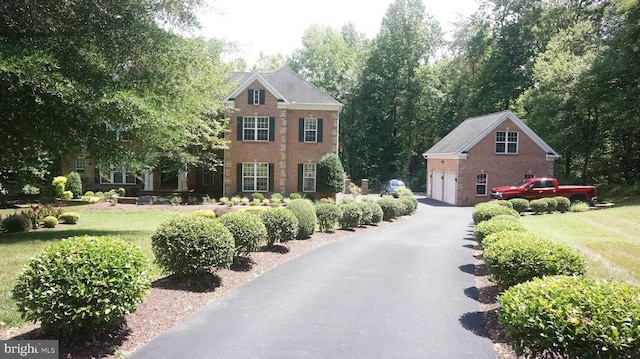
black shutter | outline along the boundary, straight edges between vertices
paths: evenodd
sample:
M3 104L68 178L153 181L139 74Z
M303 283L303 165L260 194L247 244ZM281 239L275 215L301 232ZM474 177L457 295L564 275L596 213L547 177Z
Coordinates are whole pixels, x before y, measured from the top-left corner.
M273 142L274 140L275 142L275 117L270 117L269 120L269 141Z
M242 141L243 139L243 117L239 116L238 118L237 116L237 139L238 141Z
M298 164L298 192L303 192L303 164Z
M269 180L268 187L267 191L270 191L275 192L274 185L274 165L273 163L269 163L268 167L269 173Z
M247 90L248 104L252 105L253 103L253 91L255 90L251 89L249 89Z
M299 142L304 142L304 118L299 118Z
M317 142L321 143L323 140L323 119L318 119L317 130Z
M265 91L266 90L263 89L259 90L259 104L265 104Z
M237 166L237 192L242 192L242 163L238 163Z

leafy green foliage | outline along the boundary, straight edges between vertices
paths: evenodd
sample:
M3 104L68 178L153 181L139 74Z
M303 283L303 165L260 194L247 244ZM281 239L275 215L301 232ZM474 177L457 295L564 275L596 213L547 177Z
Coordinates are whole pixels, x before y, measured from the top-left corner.
M475 205L472 212L472 216L473 220L476 225L483 221L489 220L493 217L504 214L511 215L515 217L519 217L519 213L512 209L500 205L495 202L483 202Z
M23 215L15 213L17 214L12 214L7 217L3 219L3 226L7 232L11 233L20 232L28 232L32 228L32 224L31 219Z
M547 206L546 211L547 209L547 213L552 213L556 210L558 201L554 198L546 198Z
M296 239L299 228L299 222L297 217L290 211L284 208L276 207L271 207L260 213L260 216L267 230L267 245L272 246L276 243L284 243L290 240Z
M126 314L133 312L146 295L150 287L150 277L148 273L148 260L141 250L115 237L89 237L85 236L66 239L47 248L27 265L13 288L12 294L19 310L26 319L41 322L41 329L62 339L92 339L118 325Z
M538 237L522 236L505 234L501 239L493 241L485 247L484 254L485 264L496 280L501 286L506 287L525 282L534 278L550 275L580 275L585 273L586 268L584 260L578 251L567 246L545 239Z
M537 279L511 287L498 298L501 308L499 312L499 321L504 330L507 342L521 355L525 353L531 357L552 357L585 358L630 359L637 358L640 350L640 288L621 282L606 281L585 277L556 276Z
M230 232L234 238L235 248L235 255L248 256L250 252L254 252L260 249L261 246L266 243L267 235L267 230L259 216L248 211L237 211L227 213L221 216L220 220Z
M191 213L193 216L202 217L210 219L216 218L216 213L212 210L197 210Z
M556 210L562 213L564 213L568 211L571 205L571 203L569 199L565 197L559 196L558 196L554 198L556 201Z
M43 219L43 226L46 228L55 228L58 224L58 219L54 216L48 216Z
M286 209L292 212L297 217L299 226L297 237L297 239L305 239L310 237L314 232L318 221L313 203L307 199L294 199L287 204Z
M232 263L234 251L234 237L225 226L218 221L200 217L183 215L175 217L161 224L151 238L152 249L156 257L156 261L165 271L174 273L180 276L195 278L207 273L214 268L226 268Z
M75 224L78 222L79 218L79 214L75 212L66 212L61 214L58 218L60 222L70 224Z
M361 209L357 202L352 202L348 203L340 204L341 216L339 222L340 227L344 229L351 229L359 227L362 223L361 222L363 214Z
M397 217L402 215L402 213L404 206L400 204L400 202L395 200L392 196L383 196L383 198L379 199L377 203L383 211L383 221L390 221Z
M541 198L539 199L531 200L530 203L530 209L536 214L542 214L548 211L550 207L549 208L549 203L546 198Z
M401 215L410 215L416 212L417 206L418 203L416 198L412 196L401 196L397 199L402 206Z
M315 205L315 209L320 231L324 232L328 232L334 229L338 221L341 217L341 212L339 206L332 202L320 202Z
M67 182L66 180L65 190L71 191L72 193L72 198L79 198L82 194L82 181L79 173L72 171L67 176Z
M68 177L62 176L58 176L53 179L52 184L54 188L56 195L61 198L64 196L64 192L66 188L67 178Z
M370 207L371 217L371 221L368 223L364 223L366 224L370 224L374 225L382 221L383 219L384 213L382 209L378 203L376 201L364 198L362 202L366 205L364 206Z
M521 198L513 198L515 199L510 199L509 202L511 202L512 207L516 212L521 213L526 212L529 208L529 202L527 199Z
M340 159L336 153L326 153L319 161L317 165L317 192L326 193L338 193L344 191L344 170Z
M577 202L579 203L572 203L568 211L577 213L578 212L584 212L588 211L589 207L590 206L586 203L582 202Z
M525 231L525 229L516 217L509 215L499 215L480 223L473 227L473 234L474 238L479 244L483 245L483 241L485 237L493 233L504 231Z

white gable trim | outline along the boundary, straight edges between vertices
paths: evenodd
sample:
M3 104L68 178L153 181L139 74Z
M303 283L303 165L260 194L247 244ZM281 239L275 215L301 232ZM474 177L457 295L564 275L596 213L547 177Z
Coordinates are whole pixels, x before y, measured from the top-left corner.
M260 82L266 89L268 91L277 98L279 102L286 103L290 102L280 93L258 72L254 72L233 91L230 95L226 97L224 102L233 103L236 97L244 91L255 81Z
M423 155L423 158L428 160L431 159L438 159L447 160L451 159L454 160L467 159L467 154L465 153L435 153L429 154L425 152Z

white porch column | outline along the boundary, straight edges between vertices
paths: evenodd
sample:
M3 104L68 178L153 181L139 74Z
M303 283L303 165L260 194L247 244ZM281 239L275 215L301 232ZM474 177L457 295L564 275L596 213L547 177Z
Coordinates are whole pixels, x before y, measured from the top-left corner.
M186 170L182 170L178 172L178 191L188 191L187 175L187 171Z
M144 176L144 190L147 191L153 191L153 168L146 170Z

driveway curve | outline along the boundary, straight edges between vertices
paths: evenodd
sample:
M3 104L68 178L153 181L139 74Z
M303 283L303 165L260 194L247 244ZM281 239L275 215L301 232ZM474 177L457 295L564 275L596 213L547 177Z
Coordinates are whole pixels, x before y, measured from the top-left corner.
M138 359L151 358L279 358L382 358L473 359L496 358L492 344L483 326L479 303L473 297L475 290L473 246L471 240L471 209L447 206L421 198L417 214L396 224L349 237L306 253L262 275L197 312L133 353L130 358Z

